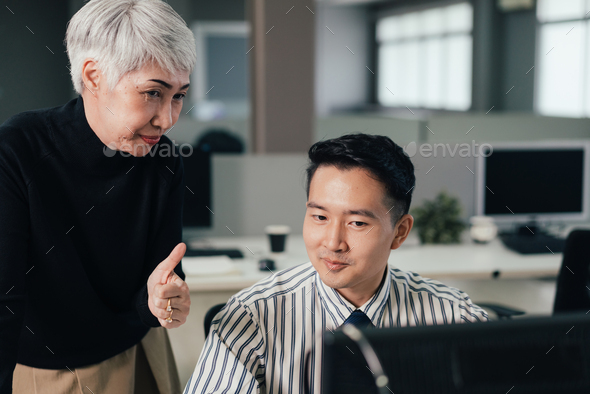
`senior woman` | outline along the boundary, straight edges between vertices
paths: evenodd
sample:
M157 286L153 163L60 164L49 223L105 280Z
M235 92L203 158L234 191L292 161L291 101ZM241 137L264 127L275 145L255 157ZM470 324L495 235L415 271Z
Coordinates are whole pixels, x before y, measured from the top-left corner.
M17 114L0 127L0 379L0 393L71 393L180 393L180 385L166 330L184 324L190 308L189 292L179 263L187 247L181 243L181 219L183 192L183 166L174 144L164 135L178 119L196 60L194 39L185 22L167 3L157 0L91 0L71 19L65 36L73 83L79 97L60 107Z

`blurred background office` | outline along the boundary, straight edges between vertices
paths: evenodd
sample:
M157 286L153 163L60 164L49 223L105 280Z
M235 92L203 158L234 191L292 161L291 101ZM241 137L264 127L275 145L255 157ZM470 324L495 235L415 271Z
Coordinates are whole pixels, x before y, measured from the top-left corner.
M243 154L213 155L212 226L196 230L206 235L230 235L225 225L238 235L261 234L268 221L285 223L301 229L303 206L301 166L305 164L305 152L314 141L356 131L387 135L400 144L473 143L551 139L581 139L590 137L590 76L590 49L587 0L555 1L484 0L462 1L381 1L335 0L301 1L288 5L281 2L228 0L210 1L169 0L172 5L192 28L198 41L199 65L193 74L191 91L177 125L167 134L178 143L198 144L199 136L214 129L226 131L243 145ZM63 40L67 22L84 1L54 2L5 0L0 16L0 32L0 122L21 111L59 105L74 97ZM461 199L462 216L465 220L475 213L474 177L465 167L472 168L474 158L444 157L414 157L418 175L414 204L433 196L444 187Z
M292 2L265 0L168 0L196 34L198 61L179 122L166 134L179 145L190 145L204 157L189 164L185 237L196 249L216 243L212 240L223 237L225 245L239 247L238 239L261 237L267 224L290 225L294 237L300 236L305 208L304 172L307 150L313 142L353 132L387 135L405 148L415 165L417 181L412 205L418 207L445 192L456 202L457 218L467 230L472 216L491 215L500 229L515 231L534 220L535 231L550 230L556 237L564 237L572 226L585 226L588 221L588 142L590 138L590 0L472 0L468 1L424 0L299 0ZM0 21L0 122L21 111L59 105L74 97L63 40L68 19L85 3L81 0L55 2L4 0ZM574 196L568 209L540 207L513 213L496 211L485 203L496 194L485 176L482 145L506 150L557 147L556 156L535 156L535 165L562 157L569 163L571 157L579 157L561 177L570 181L552 200ZM524 269L507 278L495 268L491 275L441 274L439 278L468 292L474 300L500 302L516 306L531 314L551 314L560 256L557 250L533 253L527 261L544 261L547 265L537 271ZM195 283L194 289L201 292L192 305L218 303L237 291L229 285L218 291ZM183 379L191 370L203 342L189 342L190 356L181 352L185 338L174 345ZM496 168L496 172L508 174L522 163ZM468 230L458 235L458 242L472 244ZM472 263L468 248L465 259L455 262L467 269ZM189 337L197 329L189 324L179 332ZM543 200L538 190L523 199ZM417 235L406 247L420 247ZM420 255L436 260L439 252ZM234 280L236 289L250 282ZM547 176L547 189L557 188ZM476 253L487 253L484 245Z

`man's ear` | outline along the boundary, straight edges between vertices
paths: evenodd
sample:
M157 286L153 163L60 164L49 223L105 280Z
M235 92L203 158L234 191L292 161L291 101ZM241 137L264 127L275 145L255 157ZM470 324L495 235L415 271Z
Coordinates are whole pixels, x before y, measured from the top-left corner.
M82 68L82 77L84 85L86 90L91 92L95 97L100 87L100 83L104 82L104 79L96 61L93 59L89 58L84 61Z
M400 218L396 224L394 231L394 238L391 245L391 250L396 249L401 246L408 236L413 226L414 220L413 216L409 215L410 214L405 214Z

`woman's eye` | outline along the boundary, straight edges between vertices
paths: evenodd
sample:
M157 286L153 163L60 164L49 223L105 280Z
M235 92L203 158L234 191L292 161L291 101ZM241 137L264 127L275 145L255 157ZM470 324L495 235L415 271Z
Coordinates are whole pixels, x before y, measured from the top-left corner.
M177 100L182 100L187 96L184 94L178 94L173 97Z
M150 91L145 93L151 97L159 97L159 92L157 91Z

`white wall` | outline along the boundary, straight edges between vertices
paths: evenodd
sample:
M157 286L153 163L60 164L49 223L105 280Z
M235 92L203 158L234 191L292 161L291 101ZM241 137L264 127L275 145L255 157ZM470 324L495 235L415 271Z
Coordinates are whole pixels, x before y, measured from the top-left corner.
M186 233L202 237L213 236L233 236L227 227L236 235L264 235L264 226L271 224L285 224L291 226L293 233L301 233L306 201L304 182L304 172L308 156L304 154L259 155L235 155L221 154L213 156L213 172L212 177L213 187L212 210L213 227L209 230L199 230Z
M475 140L480 142L491 141L523 141L547 139L581 139L590 138L590 119L586 118L581 119L571 118L546 117L525 113L494 113L493 109L489 114L481 113L471 113L434 116L429 119L428 124L433 133L426 133L427 141L468 141ZM470 132L466 134L473 125L474 127Z

